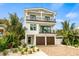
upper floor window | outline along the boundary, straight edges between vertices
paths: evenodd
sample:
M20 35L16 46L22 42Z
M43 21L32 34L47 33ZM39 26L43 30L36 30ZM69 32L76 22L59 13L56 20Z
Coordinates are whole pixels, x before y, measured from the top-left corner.
M50 19L50 17L49 16L45 16L45 18L48 22Z
M36 24L30 24L30 30L36 30Z
M36 20L36 15L30 15L30 19L32 20Z
M49 26L41 26L40 28L40 32L45 33L51 33L51 27Z

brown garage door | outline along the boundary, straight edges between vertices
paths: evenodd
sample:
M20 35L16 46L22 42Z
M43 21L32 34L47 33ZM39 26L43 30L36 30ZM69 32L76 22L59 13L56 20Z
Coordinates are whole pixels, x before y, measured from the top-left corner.
M45 37L36 37L36 45L45 45Z
M47 45L54 45L54 37L47 37Z

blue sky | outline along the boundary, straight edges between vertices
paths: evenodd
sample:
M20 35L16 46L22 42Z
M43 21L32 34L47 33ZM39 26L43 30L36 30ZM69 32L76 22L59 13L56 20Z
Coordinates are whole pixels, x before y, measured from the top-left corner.
M16 12L17 14L20 18L24 16L24 9L27 8L46 8L52 11L55 11L57 13L56 18L57 23L56 24L54 27L54 28L59 29L62 27L61 24L62 21L66 20L70 20L70 23L76 23L76 26L79 26L79 20L78 22L79 18L79 4L75 3L69 3L71 4L65 3L66 4L62 3L61 4L57 3L59 4L51 3L3 3L1 4L0 2L0 18L4 18L4 17L8 18L8 14L11 13L12 13Z

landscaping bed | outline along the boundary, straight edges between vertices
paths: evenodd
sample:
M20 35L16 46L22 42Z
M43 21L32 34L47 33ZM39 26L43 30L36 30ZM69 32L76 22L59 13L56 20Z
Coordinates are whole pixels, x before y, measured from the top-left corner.
M25 55L32 54L39 51L39 49L35 46L22 46L24 45L20 46L17 48L5 49L4 51L0 52L0 56L10 56L8 55L14 56L18 56Z

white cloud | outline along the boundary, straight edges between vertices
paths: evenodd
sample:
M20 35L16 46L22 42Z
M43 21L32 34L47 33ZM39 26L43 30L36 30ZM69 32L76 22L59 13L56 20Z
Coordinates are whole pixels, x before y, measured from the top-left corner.
M56 20L58 23L63 22L65 21L62 19L56 19Z
M74 12L71 12L67 14L66 17L72 19L77 17L78 15L78 14Z

